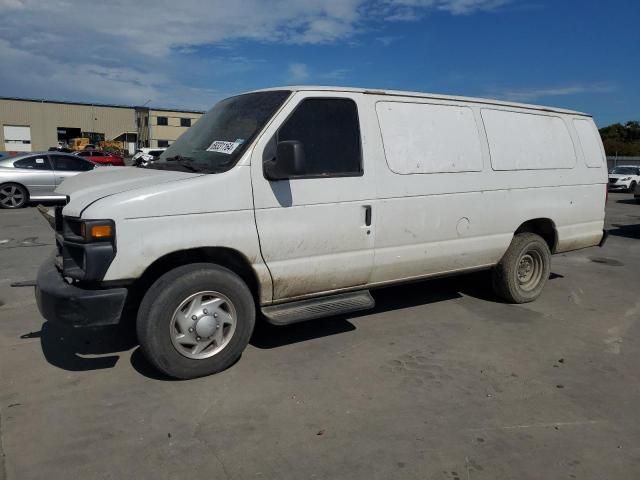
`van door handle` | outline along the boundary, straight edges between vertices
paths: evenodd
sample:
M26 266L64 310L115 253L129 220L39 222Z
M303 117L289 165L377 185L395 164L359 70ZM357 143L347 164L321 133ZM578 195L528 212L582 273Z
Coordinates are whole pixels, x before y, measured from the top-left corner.
M370 205L366 205L364 206L365 210L365 226L371 226L372 214L371 206Z

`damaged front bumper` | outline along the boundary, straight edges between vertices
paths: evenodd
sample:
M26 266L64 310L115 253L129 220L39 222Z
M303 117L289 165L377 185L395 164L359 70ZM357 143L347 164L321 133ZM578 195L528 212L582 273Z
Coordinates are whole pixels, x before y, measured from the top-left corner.
M112 325L119 323L124 307L128 292L127 288L112 288L104 289L84 288L67 282L55 265L55 257L51 256L40 268L38 272L35 289L35 295L39 311L45 319L53 323L76 327L88 327Z

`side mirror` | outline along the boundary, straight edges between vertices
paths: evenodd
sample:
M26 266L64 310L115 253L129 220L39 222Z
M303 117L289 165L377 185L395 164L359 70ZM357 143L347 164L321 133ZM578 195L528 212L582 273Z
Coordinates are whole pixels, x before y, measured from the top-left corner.
M281 141L277 145L276 154L275 158L264 163L264 169L265 177L270 180L282 180L304 174L305 170L305 157L303 144L297 140Z

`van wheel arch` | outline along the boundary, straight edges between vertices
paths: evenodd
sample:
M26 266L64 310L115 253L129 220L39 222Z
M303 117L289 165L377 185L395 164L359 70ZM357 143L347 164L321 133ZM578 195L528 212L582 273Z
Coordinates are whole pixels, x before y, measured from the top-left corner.
M166 273L178 267L195 263L210 263L226 268L236 274L244 281L258 304L260 299L260 294L258 278L248 259L239 251L225 247L201 247L197 248L175 251L161 257L148 266L142 275L135 283L135 292L136 300L141 300L145 293L156 280Z
M548 246L551 253L555 253L557 246L558 238L557 231L554 221L548 218L537 218L526 221L519 226L514 233L514 236L523 233L533 233L538 235L544 239Z

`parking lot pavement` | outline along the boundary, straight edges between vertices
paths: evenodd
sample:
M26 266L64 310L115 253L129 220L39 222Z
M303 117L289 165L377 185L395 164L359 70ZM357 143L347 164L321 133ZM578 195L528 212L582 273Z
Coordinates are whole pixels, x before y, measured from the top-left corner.
M608 224L612 234L606 246L553 257L553 274L541 299L529 305L500 304L489 292L486 273L384 289L374 293L378 305L374 311L280 328L261 326L238 364L218 375L191 381L169 381L158 376L148 367L130 336L110 329L99 332L63 331L44 323L36 308L31 288L9 289L11 281L34 279L37 267L53 248L52 234L34 208L17 211L0 211L0 436L0 479L138 478L391 479L623 479L640 478L640 295L640 207L624 194L609 195Z

